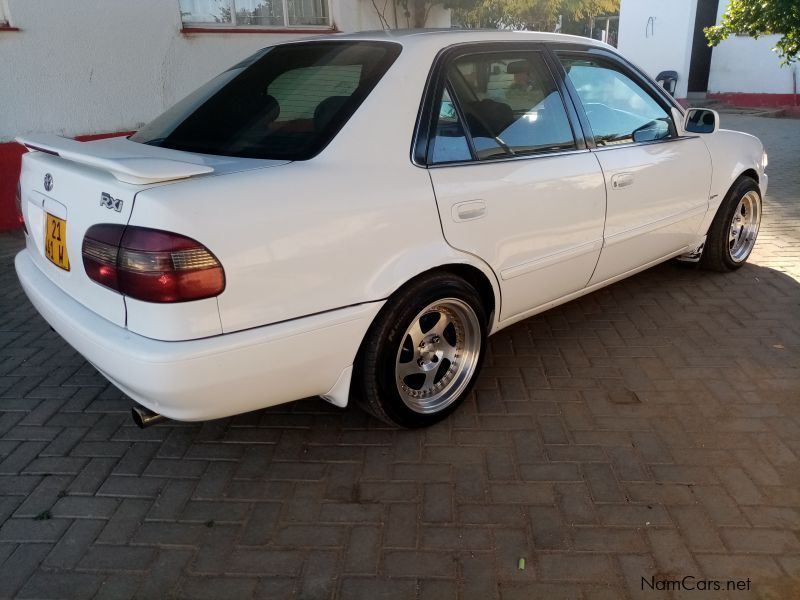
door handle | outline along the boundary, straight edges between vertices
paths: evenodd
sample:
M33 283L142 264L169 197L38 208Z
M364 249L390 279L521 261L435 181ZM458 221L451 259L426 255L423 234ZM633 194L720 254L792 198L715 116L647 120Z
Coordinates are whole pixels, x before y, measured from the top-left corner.
M619 189L623 188L628 187L634 183L634 175L631 173L619 173L612 176L611 181L611 185L612 189Z
M487 211L485 202L482 200L472 200L455 204L452 208L451 214L454 221L457 222L461 222L478 219L484 217Z

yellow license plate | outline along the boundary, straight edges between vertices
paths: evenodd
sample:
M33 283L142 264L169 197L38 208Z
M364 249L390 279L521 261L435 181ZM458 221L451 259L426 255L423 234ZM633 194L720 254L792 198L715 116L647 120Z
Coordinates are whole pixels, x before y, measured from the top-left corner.
M46 257L57 266L65 270L70 271L70 266L66 243L66 221L47 213L46 217L47 219L44 243Z

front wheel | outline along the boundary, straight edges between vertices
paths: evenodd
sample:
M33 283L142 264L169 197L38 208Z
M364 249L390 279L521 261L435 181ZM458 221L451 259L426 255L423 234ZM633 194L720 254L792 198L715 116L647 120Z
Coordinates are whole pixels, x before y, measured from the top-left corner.
M750 177L742 177L732 187L723 201L711 225L701 260L701 265L706 268L718 271L730 271L740 268L746 261L754 247L760 227L762 212L762 200L758 184Z
M399 292L388 301L366 336L356 364L355 393L361 405L369 413L390 424L411 428L428 426L442 419L455 410L471 389L482 361L486 337L486 316L479 294L472 285L453 275L442 273L423 276Z

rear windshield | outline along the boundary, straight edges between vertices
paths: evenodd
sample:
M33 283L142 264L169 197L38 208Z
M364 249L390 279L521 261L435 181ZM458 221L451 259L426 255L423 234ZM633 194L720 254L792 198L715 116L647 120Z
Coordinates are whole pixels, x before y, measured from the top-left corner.
M331 141L389 68L400 52L399 44L380 42L330 42L291 43L265 49L221 74L185 98L131 137L132 141L173 149L206 154L269 159L304 160L313 157Z

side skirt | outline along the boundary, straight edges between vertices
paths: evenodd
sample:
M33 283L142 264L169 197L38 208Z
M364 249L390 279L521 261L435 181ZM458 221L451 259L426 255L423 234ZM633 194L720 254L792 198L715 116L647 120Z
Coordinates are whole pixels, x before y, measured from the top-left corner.
M696 250L696 246L692 245L683 248L631 270L603 281L599 282L563 297L549 302L499 322L491 332L492 335L504 328L570 301L622 280L663 262Z

